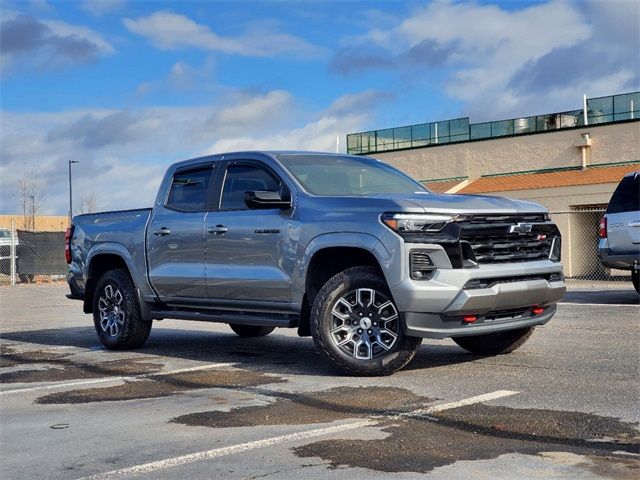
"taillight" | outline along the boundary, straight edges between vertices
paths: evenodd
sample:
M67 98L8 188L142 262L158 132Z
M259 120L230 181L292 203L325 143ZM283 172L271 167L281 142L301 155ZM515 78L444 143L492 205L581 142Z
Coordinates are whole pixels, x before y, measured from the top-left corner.
M603 216L600 221L599 226L599 237L603 239L607 238L607 217Z
M71 226L67 228L65 235L65 258L67 263L70 264L71 262L71 248L70 250L71 245L70 245L73 232L73 226Z

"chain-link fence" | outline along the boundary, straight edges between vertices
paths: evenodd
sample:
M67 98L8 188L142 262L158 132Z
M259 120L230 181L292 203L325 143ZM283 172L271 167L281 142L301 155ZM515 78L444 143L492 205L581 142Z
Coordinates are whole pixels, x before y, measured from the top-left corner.
M599 229L599 223L605 212L605 208L585 208L551 213L552 220L556 223L562 235L562 263L568 287L595 288L630 288L630 273L627 271L610 269L602 265L598 257Z
M8 229L0 229L0 285L10 285L36 283L46 283L63 281L67 270L64 251L64 232L37 232L22 230L16 230L13 226Z

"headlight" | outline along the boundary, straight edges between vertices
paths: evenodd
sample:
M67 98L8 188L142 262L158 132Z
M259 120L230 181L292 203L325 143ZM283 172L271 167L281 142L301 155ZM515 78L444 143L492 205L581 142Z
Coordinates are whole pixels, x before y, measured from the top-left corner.
M381 215L381 219L384 224L393 230L399 233L426 232L437 232L443 229L449 223L456 220L456 216L444 214L416 214L394 213L386 213Z

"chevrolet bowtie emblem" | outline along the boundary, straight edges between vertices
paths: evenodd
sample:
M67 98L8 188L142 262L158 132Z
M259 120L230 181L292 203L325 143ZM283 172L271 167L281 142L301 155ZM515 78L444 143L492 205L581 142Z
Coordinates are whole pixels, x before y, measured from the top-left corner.
M509 233L513 233L522 234L530 233L532 230L532 226L531 224L523 223L518 223L518 224L510 226Z

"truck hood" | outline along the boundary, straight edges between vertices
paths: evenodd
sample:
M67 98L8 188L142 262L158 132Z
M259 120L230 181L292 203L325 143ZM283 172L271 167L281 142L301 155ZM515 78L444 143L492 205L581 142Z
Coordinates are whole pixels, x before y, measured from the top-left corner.
M537 203L502 197L483 195L468 195L448 194L416 193L411 195L389 195L388 199L398 204L402 201L422 208L425 212L434 213L458 213L462 214L471 213L478 213L482 214L491 213L505 214L503 213L546 213L547 209Z

